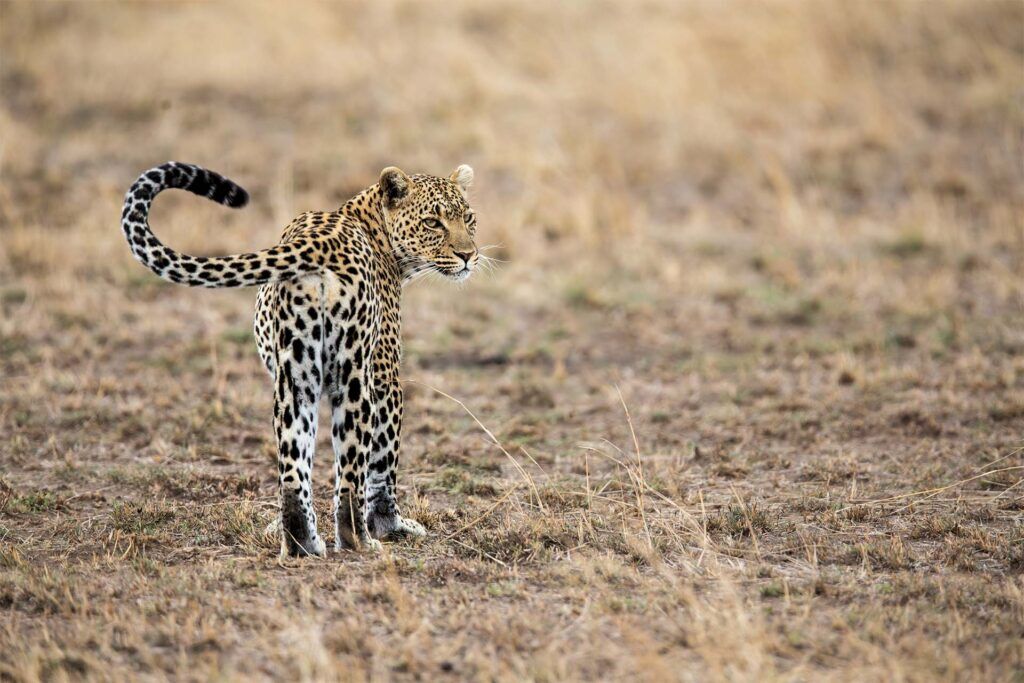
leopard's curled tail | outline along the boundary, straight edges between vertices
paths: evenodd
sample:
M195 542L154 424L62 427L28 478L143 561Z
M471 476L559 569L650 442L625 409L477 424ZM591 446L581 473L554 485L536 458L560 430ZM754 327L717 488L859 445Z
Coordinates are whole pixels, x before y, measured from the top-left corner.
M127 192L122 213L122 229L134 256L144 265L164 279L189 286L216 287L236 287L262 285L271 282L290 279L320 270L320 265L316 261L316 250L303 240L299 239L257 252L219 257L198 257L180 253L164 245L153 233L148 223L148 215L153 201L157 194L168 188L184 189L233 208L243 207L248 201L248 194L239 185L216 173L194 165L178 162L168 162L143 173Z

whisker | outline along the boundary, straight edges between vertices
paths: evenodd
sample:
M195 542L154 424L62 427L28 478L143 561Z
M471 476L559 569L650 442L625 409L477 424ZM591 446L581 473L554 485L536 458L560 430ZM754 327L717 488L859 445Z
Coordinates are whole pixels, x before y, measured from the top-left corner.
M430 270L431 266L430 264L420 263L405 273L403 280L403 285L408 285L419 279Z

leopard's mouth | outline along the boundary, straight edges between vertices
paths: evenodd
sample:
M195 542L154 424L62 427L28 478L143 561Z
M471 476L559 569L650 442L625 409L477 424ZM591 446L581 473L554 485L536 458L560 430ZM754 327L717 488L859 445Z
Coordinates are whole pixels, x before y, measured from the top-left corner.
M446 271L445 274L451 279L456 282L462 282L468 279L472 273L472 269L467 265L460 269L452 271Z
M444 278L456 282L463 282L469 278L475 270L476 262L465 263L460 266L454 266L449 263L444 263L432 262L430 269Z

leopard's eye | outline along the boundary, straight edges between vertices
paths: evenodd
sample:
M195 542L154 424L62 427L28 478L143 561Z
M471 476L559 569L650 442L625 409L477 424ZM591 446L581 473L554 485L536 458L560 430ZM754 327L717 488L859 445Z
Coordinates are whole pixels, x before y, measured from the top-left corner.
M444 224L439 220L435 218L427 218L423 220L423 224L426 228L434 230L444 230L445 228Z
M472 211L464 213L464 221L466 225L470 225L475 223L475 215Z

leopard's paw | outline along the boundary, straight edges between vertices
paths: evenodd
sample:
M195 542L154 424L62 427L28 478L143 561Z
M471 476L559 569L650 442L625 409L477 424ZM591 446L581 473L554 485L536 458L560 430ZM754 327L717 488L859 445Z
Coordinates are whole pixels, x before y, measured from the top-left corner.
M392 533L393 535L414 537L421 538L426 536L427 532L424 526L415 520L404 517L399 517L396 527Z
M426 529L417 521L397 514L371 514L367 524L371 534L374 538L390 540L398 540L408 538L420 538L427 535Z
M369 536L359 539L340 537L335 540L335 550L340 552L343 551L362 551L374 553L381 551L383 546L380 541Z
M313 556L322 557L326 554L326 546L322 539L318 536L304 539L301 543L292 538L288 537L282 537L280 558Z
M304 546L308 554L323 557L326 553L326 544L318 535Z

